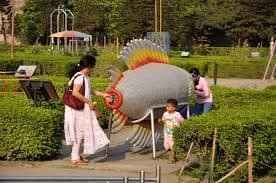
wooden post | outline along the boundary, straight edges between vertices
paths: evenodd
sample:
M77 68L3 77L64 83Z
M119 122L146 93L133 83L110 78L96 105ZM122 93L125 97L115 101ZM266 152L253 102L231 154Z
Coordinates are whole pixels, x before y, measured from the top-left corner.
M212 146L212 152L210 166L210 174L211 182L213 182L213 177L214 163L215 158L216 144L217 132L217 128L215 128L214 131Z
M252 153L253 155L252 150L252 137L248 137L248 183L253 183L253 162Z
M193 146L194 142L192 142L188 151L186 158L180 171L178 176L181 176L185 168L185 166L190 155L191 150Z
M117 58L119 57L119 40L117 36L116 41L116 46Z
M15 15L14 5L13 4L12 11L12 37L11 52L11 56L13 59L14 55L14 26L15 28L14 24L15 20L14 21Z
M274 54L276 44L276 40L274 43L274 45L272 49L272 53L270 55L269 61L268 61L265 72L263 78L263 80L265 80L270 66L272 59L272 58Z
M155 19L154 17L155 23L155 32L157 35L157 26L158 28L157 23L157 0L155 0Z
M247 163L248 163L248 160L246 160L246 161L239 165L226 175L214 183L219 183L223 181L230 176L235 173L235 171L239 169L241 167Z
M217 70L218 66L216 62L214 64L214 85L218 84L217 83Z
M276 67L276 62L275 62L273 67L270 79L273 80L274 78Z

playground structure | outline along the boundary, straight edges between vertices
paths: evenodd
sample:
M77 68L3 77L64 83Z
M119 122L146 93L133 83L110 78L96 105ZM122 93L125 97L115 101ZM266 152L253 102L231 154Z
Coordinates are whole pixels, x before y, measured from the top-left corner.
M175 66L169 64L169 59L164 49L148 40L139 39L131 42L121 51L120 58L125 62L129 69L128 71L122 72L112 65L109 71L110 75L110 85L107 93L111 94L113 98L113 103L105 103L112 111L110 118L113 121L111 130L111 121L109 124L109 132L116 133L120 131L127 122L133 125L133 130L127 140L134 148L143 149L152 146L153 148L153 158L155 158L155 142L162 136L163 130L162 125L156 125L155 123L156 119L161 117L165 109L166 100L170 98L174 98L178 100L179 105L188 107L191 90L191 84L188 72Z
M79 51L79 47L84 46L92 45L92 35L89 35L81 32L75 31L74 30L74 14L68 9L63 5L59 5L57 9L53 10L50 15L50 36L49 36L51 39L50 43L51 45L51 49L54 50L55 39L56 37L56 40L57 50L72 53L78 53ZM56 13L56 31L54 34L53 18ZM71 27L68 26L68 18L70 18L70 16L72 20L71 25ZM63 47L60 46L63 44Z
M58 43L58 50L60 50L60 44L62 38L63 40L64 48L63 48L65 52L72 53L78 53L80 48L84 46L87 47L92 45L92 36L81 32L75 31L61 31L63 32L58 32L50 35L51 39L52 39L56 38ZM52 51L54 48L54 41L52 41Z

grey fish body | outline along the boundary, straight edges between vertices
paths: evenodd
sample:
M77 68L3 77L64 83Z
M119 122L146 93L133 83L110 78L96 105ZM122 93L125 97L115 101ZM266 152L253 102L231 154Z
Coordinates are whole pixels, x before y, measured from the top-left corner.
M128 70L123 73L123 76L116 86L116 89L122 93L123 97L123 102L119 109L123 113L132 119L138 119L144 117L146 113L150 110L150 107L154 106L165 105L168 98L175 98L179 103L184 102L188 102L189 98L189 88L190 84L189 77L189 73L181 68L171 65L167 64L155 63L149 63L133 70Z

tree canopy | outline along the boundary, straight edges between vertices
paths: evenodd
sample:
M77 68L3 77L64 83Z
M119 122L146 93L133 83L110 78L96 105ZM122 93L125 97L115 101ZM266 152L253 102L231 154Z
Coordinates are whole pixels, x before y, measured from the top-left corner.
M162 0L162 9L163 13L162 26L162 30L170 32L172 45L189 45L203 38L211 44L215 45L237 43L247 38L253 45L259 42L268 42L271 36L275 36L276 28L276 0L242 0L227 0L223 1L219 0ZM75 15L75 29L81 31L101 37L108 36L115 38L117 36L122 40L128 40L133 38L140 38L145 36L146 32L150 32L154 31L154 8L155 0L26 0L23 9L23 14L19 16L20 33L30 42L34 42L37 37L41 37L45 41L49 32L49 13L60 4L67 6ZM158 5L159 10L159 0Z

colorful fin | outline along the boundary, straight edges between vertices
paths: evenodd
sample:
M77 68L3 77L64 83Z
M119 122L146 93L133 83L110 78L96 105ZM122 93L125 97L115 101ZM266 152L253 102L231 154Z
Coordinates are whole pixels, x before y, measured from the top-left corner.
M108 73L109 75L110 84L109 87L111 88L115 88L115 87L119 81L123 76L123 74L119 69L114 66L110 66L109 69Z
M114 109L113 111L113 115L112 122L113 120L112 127L112 133L116 133L121 130L128 120L128 117L124 114L118 110L116 109Z
M123 49L120 54L120 58L125 62L129 69L133 70L134 69L146 64L151 63L164 63L168 64L169 63L169 59L167 55L165 50L158 45L148 40L144 39L137 39L133 41L132 41L125 47Z

